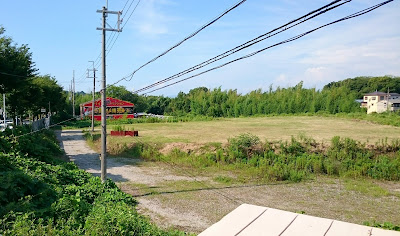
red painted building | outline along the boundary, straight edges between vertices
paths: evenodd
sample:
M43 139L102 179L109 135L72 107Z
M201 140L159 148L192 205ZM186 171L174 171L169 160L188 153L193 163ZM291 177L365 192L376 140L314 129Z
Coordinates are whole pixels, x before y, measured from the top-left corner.
M107 97L106 102L106 109L107 119L118 119L126 117L127 118L134 118L134 104L132 103L113 98L109 97ZM86 117L91 117L92 113L92 101L86 103L80 104L80 114L82 119ZM95 105L94 116L95 120L101 120L101 99L97 99L99 100L95 100Z

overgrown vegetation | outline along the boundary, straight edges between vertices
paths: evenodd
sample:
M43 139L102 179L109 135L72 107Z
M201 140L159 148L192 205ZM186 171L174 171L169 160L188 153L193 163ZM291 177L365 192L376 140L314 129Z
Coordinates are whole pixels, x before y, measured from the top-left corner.
M81 235L85 234L92 235L184 235L184 233L176 231L164 231L149 223L148 219L138 214L135 208L136 202L131 196L124 193L109 179L103 184L98 177L94 177L85 171L78 169L75 164L53 158L61 154L53 133L49 131L23 136L17 139L10 135L12 131L8 130L0 135L0 234L5 235ZM27 132L26 128L18 127L13 133L20 135Z
M121 152L132 153L145 159L156 161L163 161L197 169L217 168L225 170L230 170L238 173L241 178L249 178L264 181L283 181L287 180L297 182L308 178L316 174L319 175L340 176L355 178L364 177L386 180L400 180L400 140L394 140L390 142L383 140L373 145L367 145L351 139L336 137L332 138L330 145L323 145L308 137L301 135L297 138L292 137L291 141L263 142L256 136L246 133L230 139L227 145L214 144L208 145L198 150L185 152L176 148L165 154L161 153L155 145L140 143L133 145L126 145L120 149Z

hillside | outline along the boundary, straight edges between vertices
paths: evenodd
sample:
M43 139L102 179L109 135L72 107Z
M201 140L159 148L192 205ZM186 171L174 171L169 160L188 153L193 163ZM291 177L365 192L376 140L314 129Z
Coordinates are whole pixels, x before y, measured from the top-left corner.
M341 81L336 82L332 82L324 86L324 90L333 88L334 87L345 87L356 93L357 98L362 98L364 94L376 91L386 92L388 91L396 93L400 93L400 77L396 76L390 76L386 75L386 76L373 77L369 76L362 76L353 78L349 78Z

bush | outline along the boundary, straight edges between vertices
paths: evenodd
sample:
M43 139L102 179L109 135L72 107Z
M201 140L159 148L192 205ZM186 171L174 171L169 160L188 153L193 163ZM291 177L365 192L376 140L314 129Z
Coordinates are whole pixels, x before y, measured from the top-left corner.
M172 162L180 165L201 168L213 167L233 169L240 174L245 174L253 178L261 178L266 180L299 182L315 174L320 174L336 176L345 176L355 178L365 177L389 180L400 180L400 151L396 151L399 143L395 141L390 144L386 142L384 148L376 146L376 149L371 149L357 141L347 138L334 137L330 146L327 150L317 148L323 146L316 143L313 139L302 136L299 140L292 137L290 142L262 143L257 136L249 134L243 134L229 139L226 147L219 146L211 149L209 144L200 149L200 153L193 152L189 153L176 149L165 155L161 154L153 145L145 144L140 144L140 150L136 154L148 160Z
M228 147L233 159L238 159L249 158L255 153L257 153L257 145L260 144L260 140L257 136L247 133L243 134L241 134L236 137L228 139Z
M124 193L110 180L102 183L99 177L94 177L85 171L78 169L74 163L68 163L55 159L55 156L60 154L60 149L53 145L57 142L54 135L49 131L37 133L32 136L28 135L20 137L21 143L16 143L10 138L0 135L0 142L6 144L3 148L7 153L0 152L0 235L87 235L184 235L180 231L164 231L159 229L146 218L137 213L135 207L137 203L130 195Z

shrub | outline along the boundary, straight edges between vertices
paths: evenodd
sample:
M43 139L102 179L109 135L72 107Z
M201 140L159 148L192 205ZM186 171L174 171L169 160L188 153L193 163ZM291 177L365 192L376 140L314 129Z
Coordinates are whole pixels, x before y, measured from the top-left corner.
M94 177L85 171L78 169L74 163L67 163L54 159L54 155L60 155L60 149L54 147L55 137L48 131L34 134L35 140L29 134L20 138L25 145L14 143L12 139L0 135L0 141L10 147L7 154L0 152L0 235L82 235L86 234L95 235L99 234L104 235L184 235L180 231L164 231L159 229L145 218L137 213L135 209L136 201L129 195L124 193L110 180L102 183L99 177ZM34 141L35 145L30 145L29 141Z
M237 159L250 158L253 154L257 152L257 145L260 144L260 140L257 136L247 133L243 134L241 134L236 137L228 139L228 145L232 158Z

